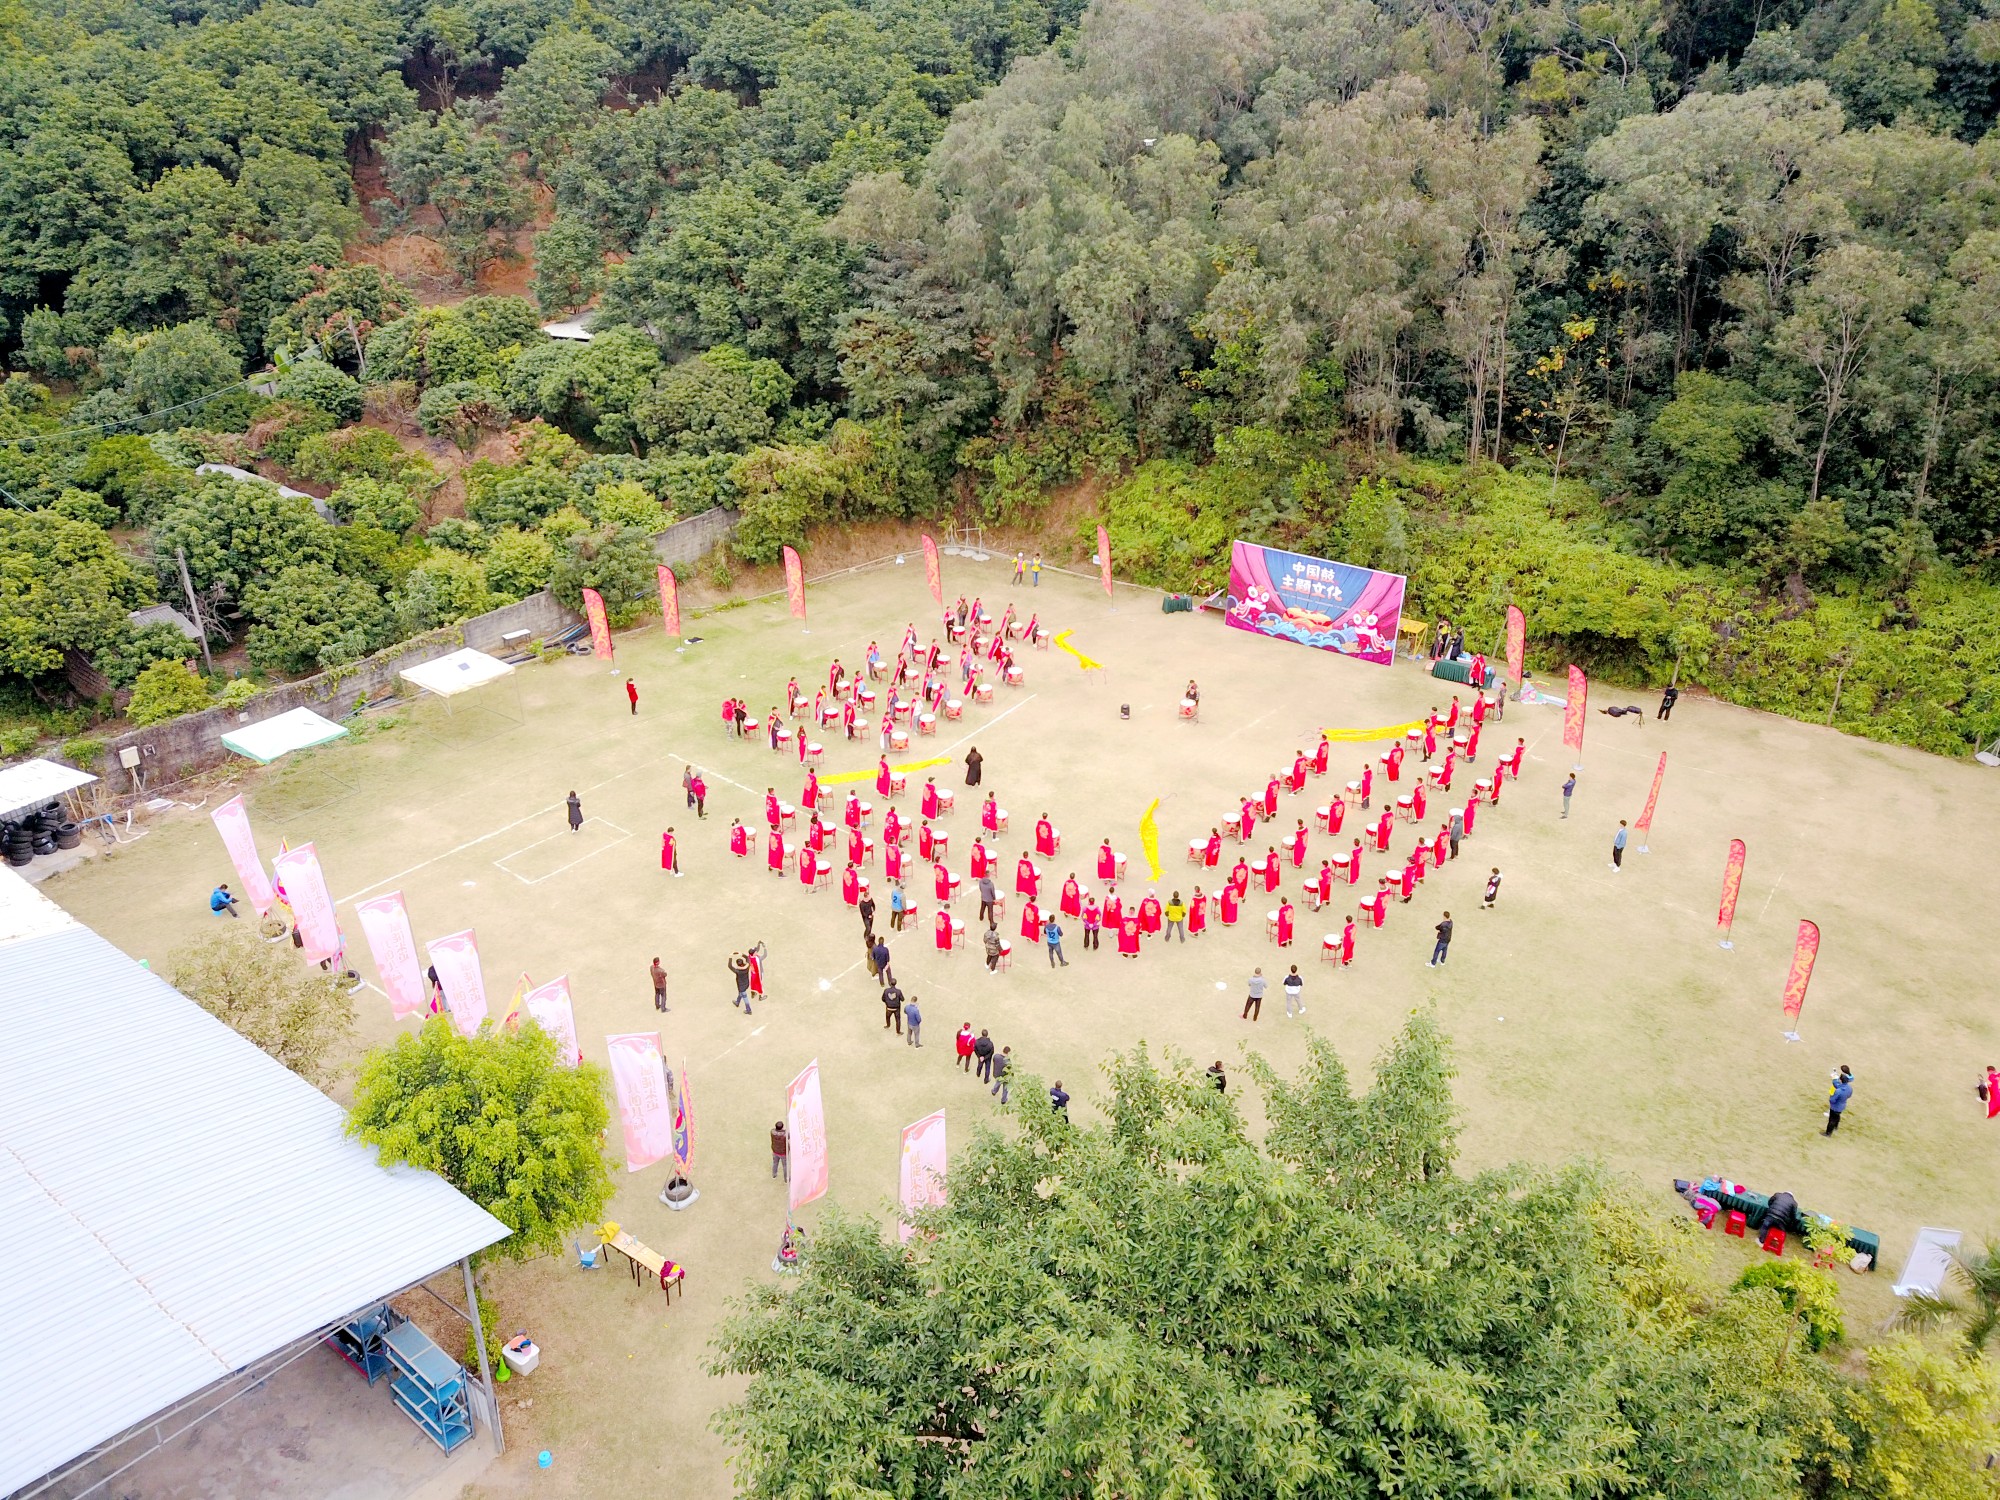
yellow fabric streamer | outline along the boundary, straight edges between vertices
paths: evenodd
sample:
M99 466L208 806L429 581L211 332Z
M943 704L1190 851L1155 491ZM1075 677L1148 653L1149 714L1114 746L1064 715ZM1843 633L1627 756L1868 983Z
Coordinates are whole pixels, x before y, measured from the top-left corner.
M1422 729L1427 721L1420 719L1401 724L1376 728L1356 729L1322 729L1322 738L1333 743L1353 743L1402 739L1409 731Z
M1074 657L1078 662L1081 670L1101 669L1102 664L1084 654L1077 649L1067 644L1067 640L1072 632L1066 628L1052 639L1057 648Z
M820 785L826 786L873 780L878 773L876 768L858 771L846 772L820 777ZM894 772L904 773L922 770L950 763L952 757L941 756L891 767Z
M1156 797L1138 823L1142 850L1147 860L1152 881L1159 882L1162 872L1158 856L1159 834L1155 814L1159 802Z

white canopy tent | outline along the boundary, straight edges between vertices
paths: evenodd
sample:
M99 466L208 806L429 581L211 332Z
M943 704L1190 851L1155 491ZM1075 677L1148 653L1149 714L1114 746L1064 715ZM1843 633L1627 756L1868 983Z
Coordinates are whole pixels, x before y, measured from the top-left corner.
M0 770L0 817L36 806L98 780L96 776L59 763L36 758Z
M298 708L221 736L222 742L231 751L266 765L289 753L328 742L346 735L346 728L306 708Z
M473 648L462 648L400 672L400 677L420 692L443 701L447 718L456 717L457 699L515 674L515 665ZM497 733L525 721L517 680L514 685L515 709L510 715L490 701L491 695L475 704L476 708L492 714L502 724ZM465 730L462 725L454 728L451 737L463 743ZM436 735L441 727L434 723L424 726Z

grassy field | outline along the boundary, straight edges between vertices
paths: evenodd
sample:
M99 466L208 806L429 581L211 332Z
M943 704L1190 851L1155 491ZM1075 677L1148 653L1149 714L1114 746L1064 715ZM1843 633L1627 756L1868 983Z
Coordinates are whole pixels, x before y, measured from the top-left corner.
M764 1142L790 1077L819 1058L832 1152L832 1200L890 1222L899 1126L943 1106L957 1140L999 1113L951 1059L959 1021L990 1029L1030 1073L1066 1081L1078 1120L1093 1118L1101 1058L1141 1040L1206 1063L1258 1048L1283 1071L1301 1060L1308 1027L1331 1039L1360 1074L1411 1007L1434 999L1457 1043L1465 1167L1589 1154L1634 1175L1672 1212L1669 1178L1713 1169L1883 1235L1885 1272L1844 1281L1851 1324L1863 1332L1893 1310L1888 1285L1920 1224L2000 1232L1990 1205L2000 1135L1972 1094L1976 1067L2000 1056L2000 1027L1984 994L1994 898L1973 864L2000 834L1991 772L1689 698L1665 725L1591 715L1572 817L1560 822L1560 710L1514 704L1482 749L1528 742L1522 778L1481 814L1463 855L1361 940L1355 966L1338 975L1317 957L1326 922L1299 909L1308 1015L1289 1022L1275 985L1258 1024L1237 1016L1250 967L1277 963L1254 898L1242 925L1130 961L1085 952L1072 929L1067 970L1023 950L1012 973L989 978L973 953L935 954L926 927L894 943L898 978L924 1005L928 1045L915 1052L885 1030L851 910L726 853L730 817L761 826L764 787L797 801L797 762L721 733L720 700L740 692L762 711L793 672L811 689L834 654L850 664L932 614L920 567L888 567L814 588L809 634L770 599L690 622L699 643L678 647L654 626L620 638L617 671L578 658L526 668L481 706L423 706L242 782L266 857L282 839L315 840L356 948L352 898L403 889L419 940L475 926L496 1004L520 974L571 977L585 1050L602 1058L604 1033L660 1028L669 1058L689 1062L697 1096L699 1205L675 1216L655 1202L664 1169L621 1177L612 1216L689 1267L685 1301L552 1260L488 1273L506 1333L529 1326L546 1350L540 1372L509 1389L510 1448L483 1493L646 1493L727 1494L728 1454L708 1423L733 1388L705 1373L705 1346L733 1293L768 1272L786 1212ZM1217 616L1161 615L1156 596L1047 575L1038 591L1010 589L1003 564L946 559L947 588L1036 609L1102 669L1056 651L1026 653L1027 684L912 747L913 759L981 753L1014 832L1001 846L1008 873L1044 809L1066 835L1054 884L1108 837L1133 860L1127 895L1144 894L1138 818L1159 797L1163 895L1192 885L1185 844L1327 727L1392 725L1448 698L1413 665L1376 668L1224 629ZM204 811L156 821L150 836L45 887L63 906L159 968L174 944L210 929L204 896L229 867ZM1781 1039L1780 993L1799 917L1817 920L1825 937L1797 1045ZM1616 821L1637 816L1660 750L1671 757L1649 853L1607 867ZM769 1000L750 1020L731 1007L727 953L759 939L770 945ZM1730 837L1750 847L1732 953L1716 945L1715 901ZM1859 1079L1840 1135L1819 1137L1829 1069L1847 1062ZM1285 827L1359 769L1363 747L1335 746L1332 775L1279 809ZM707 822L693 827L678 787L688 761L711 783ZM1427 969L1432 924L1447 906L1459 920L1448 968ZM363 993L362 1036L372 1046L396 1030L380 995ZM874 766L873 747L828 744L826 774ZM963 871L977 809L961 785L952 863ZM658 953L671 974L671 1014L654 1012L646 965ZM1189 675L1203 684L1202 722L1177 723L1173 708ZM686 879L659 870L659 833L678 829ZM1496 912L1474 910L1491 865L1507 877ZM574 787L590 821L570 835L561 804ZM1755 1253L1715 1235L1720 1271ZM621 688L628 670L643 694L634 718Z

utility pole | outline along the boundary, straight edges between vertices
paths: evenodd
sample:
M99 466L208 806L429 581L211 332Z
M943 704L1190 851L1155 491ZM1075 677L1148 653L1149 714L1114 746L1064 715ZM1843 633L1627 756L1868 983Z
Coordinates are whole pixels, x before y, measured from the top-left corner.
M200 606L193 589L185 558L184 546L176 545L177 563L186 598L197 630L205 667L210 677L215 674L205 624Z

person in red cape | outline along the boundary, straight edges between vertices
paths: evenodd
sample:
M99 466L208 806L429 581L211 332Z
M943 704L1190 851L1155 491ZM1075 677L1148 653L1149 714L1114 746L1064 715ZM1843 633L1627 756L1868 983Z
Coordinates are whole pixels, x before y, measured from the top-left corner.
M1055 830L1046 812L1037 822L1035 833L1035 853L1047 857L1053 857L1057 851Z
M893 845L900 842L904 832L904 825L896 808L892 806L887 809L882 834L885 844Z
M1484 688L1486 677L1487 660L1483 652L1473 656L1470 674L1470 680L1475 689ZM1476 696L1475 703L1483 702L1483 698Z
M732 825L729 835L729 847L732 854L738 857L747 857L749 850L749 832L740 820L732 820Z
M1458 696L1454 694L1451 699L1445 724L1446 730L1455 730L1459 720L1461 707Z
M1473 832L1476 808L1478 802L1477 795L1468 798L1462 813L1464 834L1468 836Z
M813 887L817 881L819 870L819 860L815 852L810 847L800 850L798 863L800 880L802 884L809 888Z
M1350 886L1356 884L1360 881L1363 863L1363 844L1357 837L1353 842L1348 861L1348 878Z
M1123 957L1135 957L1139 954L1141 928L1137 912L1125 914L1120 920L1118 926L1118 952Z
M818 810L821 792L816 770L809 769L800 799L800 805L809 811Z
M1277 942L1279 947L1289 947L1294 941L1294 908L1288 900L1281 900L1277 913Z
M1413 786L1412 797L1412 816L1414 821L1424 821L1426 814L1426 808L1428 796L1426 786L1420 781Z
M903 854L901 848L895 845L888 845L884 851L884 878L891 882L899 881L902 877Z
M940 902L948 902L951 896L950 874L946 866L938 863L934 868L934 897Z
M1230 883L1223 886L1217 897L1219 922L1225 926L1234 926L1238 920L1240 911L1241 894L1236 884Z
M1351 916L1346 919L1340 936L1339 955L1339 963L1342 968L1352 963L1356 932L1354 920Z
M662 835L661 866L663 870L668 870L677 875L680 874L677 857L677 841L673 831L670 827Z
M1277 890L1280 882L1281 866L1276 849L1272 847L1267 849L1267 855L1262 866L1264 889L1267 894Z
M1107 890L1103 913L1105 926L1116 929L1124 918L1124 908L1122 899L1114 888Z
M794 734L793 738L798 761L802 766L807 762L809 736L801 731Z
M783 874L785 860L784 845L781 835L774 831L768 834L767 867L771 872Z
M1061 888L1059 898L1059 909L1062 915L1075 919L1081 917L1081 889L1073 872L1066 877Z
M1465 754L1469 763L1476 760L1480 735L1480 726L1476 721L1469 731Z
M776 796L774 789L767 789L766 802L765 806L767 822L770 828L775 831L781 827L781 810L779 800Z
M1424 877L1430 856L1431 846L1427 840L1419 839L1412 849L1409 862L1414 869L1416 877L1419 881Z
M1509 769L1510 773L1518 780L1521 772L1521 765L1525 750L1525 740L1517 737L1517 742L1511 753Z
M1025 853L1017 862L1016 883L1016 893L1032 898L1038 894L1039 874L1037 868Z
M1027 942L1039 942L1042 937L1042 918L1037 904L1031 899L1023 902L1020 932L1022 937Z
M1330 898L1333 882L1333 871L1330 863L1323 859L1318 873L1308 881L1307 889L1315 896L1315 908L1326 904Z
M1440 790L1450 791L1454 773L1456 753L1455 748L1447 750L1438 777L1438 786Z
M1377 852L1388 852L1392 833L1392 823L1393 815L1390 809L1385 807L1380 819L1373 831L1375 845Z
M1279 782L1274 775L1268 780L1263 796L1260 815L1267 820L1276 817L1279 789Z
M1432 842L1432 861L1435 866L1441 869L1448 856L1449 840L1449 829L1448 824L1441 828Z
M845 670L838 658L834 658L829 668L828 680L830 692L837 696L840 691L842 678L845 674Z
M1246 798L1242 804L1238 820L1239 838L1247 843L1253 835L1256 819L1254 803Z
M1386 915L1386 903L1390 892L1388 877L1379 877L1377 889L1372 897L1364 904L1369 913L1373 926L1377 929L1382 928Z
M1199 936L1207 929L1207 898L1200 886L1196 885L1188 902L1187 931L1190 936Z
M1482 694L1475 698L1470 713L1471 719L1475 728L1482 726L1487 714L1487 702L1486 697Z
M890 795L892 784L890 768L885 756L878 760L878 768L875 780L877 793L886 799Z
M1502 779L1497 773L1490 783L1488 798L1489 804L1497 804L1500 797Z
M1303 820L1298 819L1293 837L1292 860L1294 868L1302 868L1305 860L1309 836L1309 831Z
M796 716L802 695L796 676L789 678L785 689L787 713Z
M930 823L926 822L920 825L917 843L917 851L919 858L928 861L934 857L934 831Z
M1433 710L1431 718L1426 721L1423 736L1424 759L1427 763L1434 756L1436 747L1435 718L1435 710Z
M1386 771L1387 778L1392 784L1400 781L1400 772L1405 752L1400 742L1393 745L1388 753Z
M820 818L816 812L808 824L806 844L817 853L825 851L832 837L830 829Z
M1413 896L1419 872L1413 861L1404 865L1395 878L1397 882L1402 902L1406 905Z
M952 946L952 920L948 911L940 910L934 920L934 944L937 951L949 951Z
M847 846L849 864L858 865L866 860L866 841L864 836L858 829L849 831Z
M1139 904L1137 911L1141 932L1148 937L1158 935L1161 929L1161 904L1154 893L1149 891Z
M939 802L934 777L927 777L921 796L921 813L926 818L934 819L938 816Z
M1203 867L1212 869L1218 868L1222 849L1222 840L1219 829L1212 827L1210 836L1203 850Z
M761 960L755 951L745 953L749 979L749 994L755 998L762 999L765 994L762 979Z
M845 739L851 741L856 738L858 725L855 701L851 697L842 705L841 718Z
M843 814L843 820L848 828L859 828L861 821L861 806L858 794L850 792L844 805Z
M842 873L841 894L844 903L853 906L858 905L860 892L858 868L851 861Z
M1300 793L1304 787L1308 773L1306 760L1302 752L1295 751L1295 756L1289 778L1288 790L1294 794Z
M1098 879L1108 881L1116 878L1116 858L1110 842L1106 840L1101 845L1097 855L1096 870Z
M981 826L988 831L998 831L998 813L996 796L990 793L982 806L981 817Z
M1338 834L1342 829L1345 813L1345 802L1343 798L1335 797L1329 803L1327 809L1327 825L1329 834Z
M1323 737L1317 742L1312 764L1313 773L1319 776L1325 776L1329 768L1330 742Z
M1364 809L1369 806L1372 792L1374 774L1372 765L1364 764L1360 780L1360 804Z
M1236 891L1239 897L1247 894L1251 873L1249 866L1244 858L1240 857L1229 876L1229 886Z
M975 880L982 878L987 874L990 867L991 857L982 840L975 838L969 855L970 877Z

